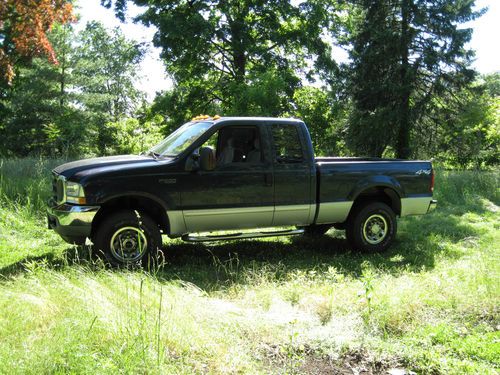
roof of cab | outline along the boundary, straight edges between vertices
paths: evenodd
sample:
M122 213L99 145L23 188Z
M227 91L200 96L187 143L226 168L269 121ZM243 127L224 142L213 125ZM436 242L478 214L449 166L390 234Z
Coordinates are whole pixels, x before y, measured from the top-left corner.
M302 123L302 121L298 119L290 118L266 117L221 117L216 116L210 117L204 119L200 119L196 121L213 121L215 125L216 123L229 122L253 122L268 123L285 122Z

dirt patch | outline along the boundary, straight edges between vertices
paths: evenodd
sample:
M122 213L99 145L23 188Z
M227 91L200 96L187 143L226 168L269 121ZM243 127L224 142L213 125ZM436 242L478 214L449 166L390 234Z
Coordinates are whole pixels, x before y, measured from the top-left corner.
M302 374L313 375L356 375L389 374L395 375L414 374L411 371L404 369L400 362L397 358L376 358L367 351L362 349L349 351L335 358L329 355L321 353L307 346L292 350L283 346L275 345L271 345L266 348L266 365L270 368L272 373Z

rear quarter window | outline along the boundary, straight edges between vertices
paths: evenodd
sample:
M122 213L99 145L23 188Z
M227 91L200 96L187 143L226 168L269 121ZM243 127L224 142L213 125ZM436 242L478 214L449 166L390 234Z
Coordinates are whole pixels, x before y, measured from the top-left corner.
M276 161L281 162L302 162L304 159L303 154L303 150L298 130L295 125L281 124L273 124L272 127L273 143Z

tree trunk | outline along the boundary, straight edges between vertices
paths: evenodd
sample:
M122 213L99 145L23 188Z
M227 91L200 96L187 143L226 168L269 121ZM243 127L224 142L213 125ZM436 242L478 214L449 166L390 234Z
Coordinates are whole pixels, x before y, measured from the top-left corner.
M399 97L399 124L397 141L396 146L396 157L405 159L409 158L411 152L410 147L410 99L411 91L409 79L409 59L408 54L410 41L409 38L409 0L402 0L401 5L401 11L402 15L401 24L401 39L400 48L401 60L400 83L401 87Z
M246 65L246 57L244 41L244 35L245 31L244 18L238 17L230 24L232 43L232 53L233 59L232 63L235 76L235 81L239 87L243 87L245 85ZM248 106L248 101L241 97L233 97L233 110L241 115L246 114ZM240 90L236 90L236 94L237 96Z
M65 58L67 57L63 56L63 61L61 65L60 82L60 96L59 103L61 108L64 108L65 90L66 72L66 68L65 64L66 64Z

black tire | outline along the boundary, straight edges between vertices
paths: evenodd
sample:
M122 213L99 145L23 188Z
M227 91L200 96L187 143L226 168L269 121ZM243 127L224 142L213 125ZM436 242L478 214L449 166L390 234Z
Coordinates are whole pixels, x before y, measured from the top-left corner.
M351 214L347 221L346 234L347 239L351 246L356 250L360 250L366 252L381 252L386 250L392 243L396 235L397 229L397 222L396 217L392 209L386 204L379 202L373 202L356 208Z
M311 225L303 227L304 231L304 235L308 237L319 237L325 235L325 233L333 226L329 224L317 224L315 225Z
M133 210L124 210L113 213L101 222L92 239L94 246L94 253L103 254L107 261L113 266L136 265L136 264L149 265L152 258L155 258L162 244L161 234L157 224L147 214Z

